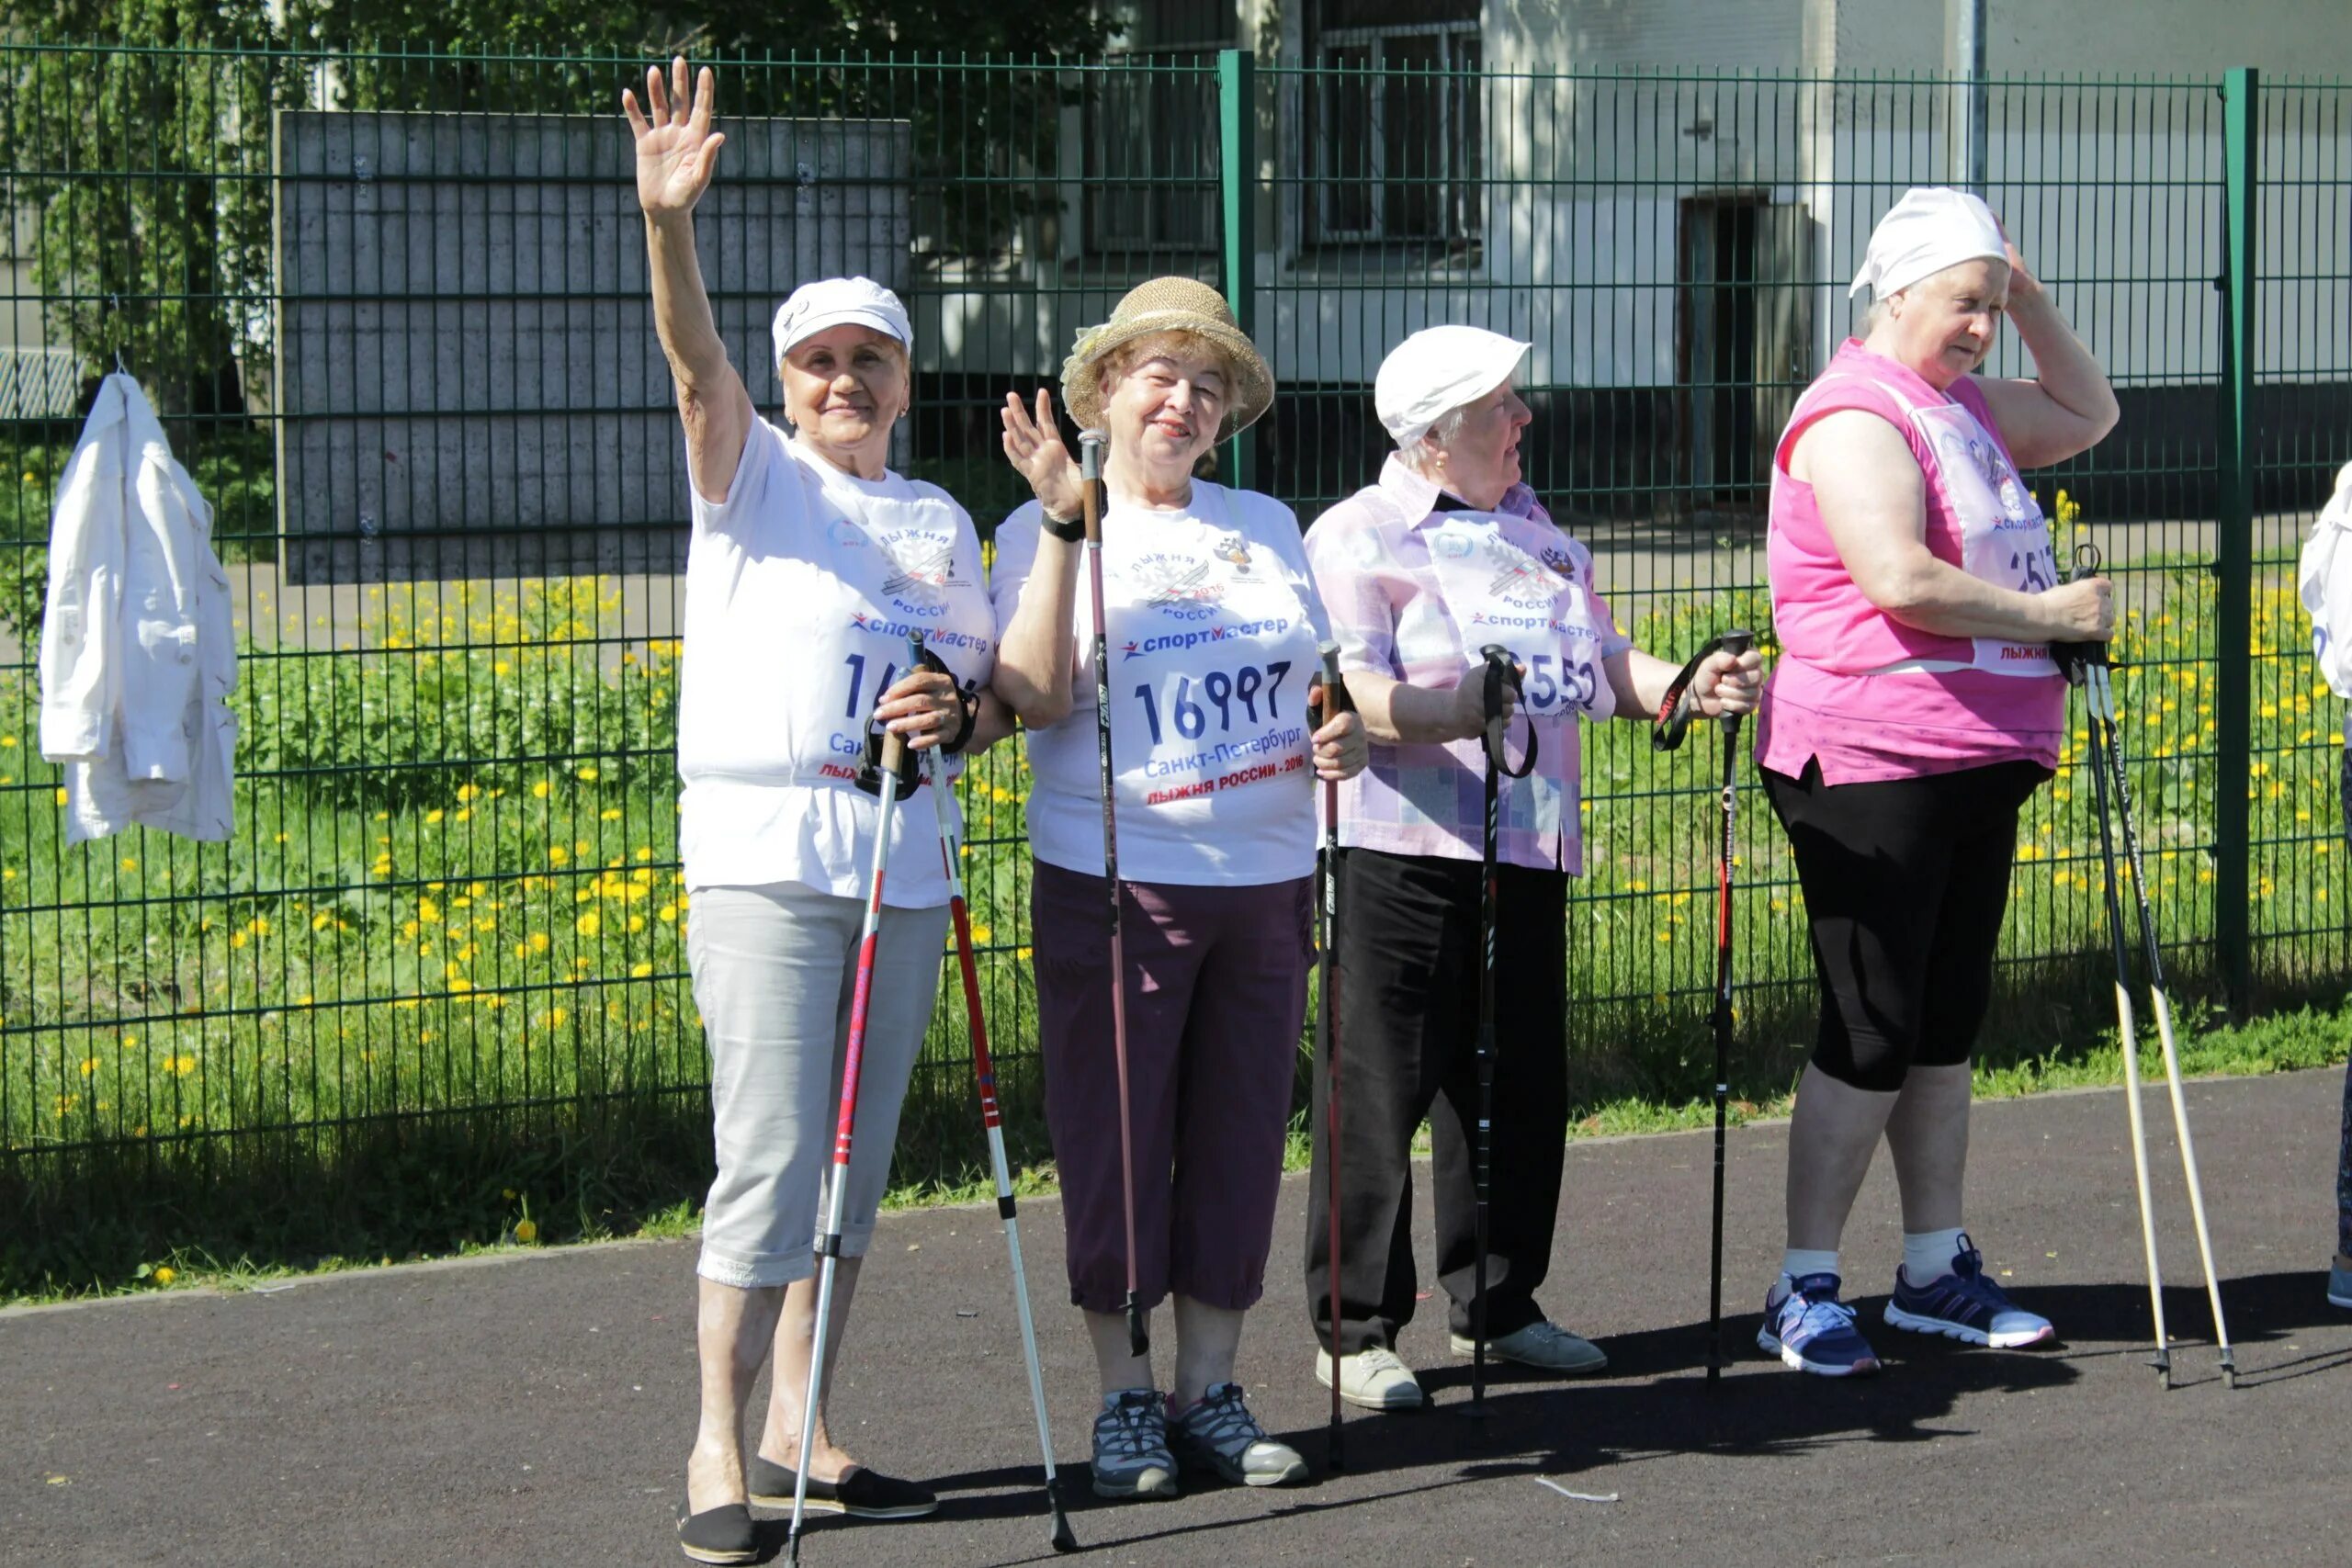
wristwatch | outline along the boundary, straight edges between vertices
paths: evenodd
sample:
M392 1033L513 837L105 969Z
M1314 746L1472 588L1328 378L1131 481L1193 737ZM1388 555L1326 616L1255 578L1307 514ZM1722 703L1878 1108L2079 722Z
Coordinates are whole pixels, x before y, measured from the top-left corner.
M1067 543L1079 543L1085 537L1085 526L1082 515L1075 518L1060 518L1043 509L1041 504L1041 525L1046 532Z

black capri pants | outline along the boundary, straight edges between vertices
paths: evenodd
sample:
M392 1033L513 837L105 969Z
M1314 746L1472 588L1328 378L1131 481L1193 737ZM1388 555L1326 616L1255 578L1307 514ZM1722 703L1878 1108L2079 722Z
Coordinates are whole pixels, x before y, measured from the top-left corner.
M1806 904L1822 1004L1813 1061L1827 1076L1864 1091L1893 1092L1902 1089L1911 1066L1953 1066L1968 1061L1989 1003L1994 957L2006 909L2019 809L2050 772L2034 761L2017 761L1906 779L1825 785L1815 760L1798 779L1762 768L1767 795L1790 840Z

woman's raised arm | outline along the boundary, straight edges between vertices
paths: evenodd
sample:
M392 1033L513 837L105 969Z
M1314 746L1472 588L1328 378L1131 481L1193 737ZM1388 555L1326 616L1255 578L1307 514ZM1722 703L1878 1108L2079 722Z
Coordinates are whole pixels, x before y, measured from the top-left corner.
M753 407L741 379L728 359L700 274L693 222L694 209L711 181L725 136L710 130L716 97L713 73L706 66L690 86L687 63L682 56L673 59L668 89L658 68L647 69L645 108L627 88L621 101L636 142L638 193L645 221L655 325L675 384L693 482L704 499L718 503L727 497L753 421Z

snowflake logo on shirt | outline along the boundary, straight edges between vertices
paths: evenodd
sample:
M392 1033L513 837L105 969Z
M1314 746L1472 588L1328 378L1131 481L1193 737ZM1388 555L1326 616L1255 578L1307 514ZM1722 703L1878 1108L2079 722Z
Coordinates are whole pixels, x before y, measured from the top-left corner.
M1488 585L1489 594L1506 603L1523 607L1549 607L1567 581L1549 565L1497 535L1484 540L1484 553L1492 571Z
M1212 572L1211 561L1175 554L1153 554L1136 558L1121 575L1139 585L1144 604L1175 613L1220 604L1226 593L1226 581Z
M950 589L971 586L969 581L956 575L955 539L920 531L910 531L885 536L880 542L892 568L882 583L882 592L908 609L929 608L942 604Z

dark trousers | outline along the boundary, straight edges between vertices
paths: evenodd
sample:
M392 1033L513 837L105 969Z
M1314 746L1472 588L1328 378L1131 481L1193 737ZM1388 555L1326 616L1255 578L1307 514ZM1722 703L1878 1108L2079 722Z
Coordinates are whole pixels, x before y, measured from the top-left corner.
M1903 779L1826 784L1815 761L1797 779L1762 768L1765 791L1790 840L1805 902L1822 1005L1813 1061L1825 1075L1865 1092L1900 1091L1911 1066L1951 1066L1968 1062L1992 996L1995 957L2006 912L2019 808L2049 773L2036 762L2021 760Z
M1340 1354L1395 1342L1414 1314L1418 1280L1411 1245L1412 1138L1425 1116L1431 1123L1439 1280L1450 1299L1453 1331L1470 1334L1474 1292L1477 996L1481 966L1479 863L1357 850L1340 852L1340 1013L1341 1192ZM1566 1141L1565 975L1565 874L1504 866L1499 870L1487 1293L1487 1335L1498 1338L1544 1317L1534 1298L1551 1258ZM1311 1122L1313 1168L1305 1260L1310 1323L1329 1348L1327 1075L1318 1062Z

